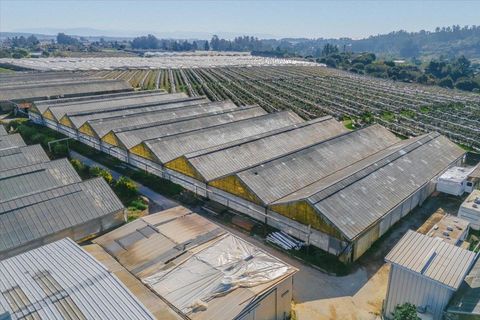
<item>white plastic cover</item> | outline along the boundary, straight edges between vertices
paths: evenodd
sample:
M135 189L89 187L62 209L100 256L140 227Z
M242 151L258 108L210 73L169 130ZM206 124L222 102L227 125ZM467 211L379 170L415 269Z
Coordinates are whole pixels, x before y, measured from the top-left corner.
M273 281L289 272L289 266L242 240L231 235L227 235L218 242L193 256L181 265L157 273L144 279L143 282L147 284L158 293L169 301L186 314L190 313L199 302L207 302L216 297L225 295L239 287L252 287Z

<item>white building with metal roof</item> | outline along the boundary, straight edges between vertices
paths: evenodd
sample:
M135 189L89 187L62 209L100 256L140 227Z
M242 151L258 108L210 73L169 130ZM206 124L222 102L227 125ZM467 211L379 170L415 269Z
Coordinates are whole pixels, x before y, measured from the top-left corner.
M0 319L16 320L25 319L100 319L151 320L156 319L149 311L126 287L119 279L89 254L71 240L67 238L43 246L11 258L0 261Z
M12 148L17 147L22 147L26 146L26 145L23 139L20 134L16 133L18 134L9 134L1 136L0 137L0 151L3 150Z
M444 311L454 292L457 291L475 261L475 253L448 243L439 238L434 238L409 230L388 254L385 259L391 266L386 299L384 305L384 315L390 318L396 306L407 302L416 306L420 312L429 315L434 319L441 319Z

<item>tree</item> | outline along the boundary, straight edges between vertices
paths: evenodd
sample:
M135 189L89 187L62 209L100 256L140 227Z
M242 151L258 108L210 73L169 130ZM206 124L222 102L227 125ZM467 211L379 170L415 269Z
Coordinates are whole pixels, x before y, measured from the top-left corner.
M63 33L58 33L56 38L58 44L67 45L74 45L78 44L78 40L75 38L67 35Z
M409 39L410 40L405 41L400 49L400 54L402 57L409 58L417 57L418 56L420 52L420 48L413 40Z
M205 51L209 51L210 49L209 42L207 41L205 41L204 49Z
M322 52L322 56L328 56L332 54L338 53L339 51L337 46L336 45L332 45L328 43L323 47Z
M404 304L396 306L394 311L393 314L393 320L420 320L420 316L419 318L417 314L416 308L413 304L409 303L404 303Z
M479 83L478 83L472 79L468 78L461 78L455 83L455 87L460 90L469 91L474 91L475 89L479 89L480 87Z
M442 87L451 88L455 87L454 86L454 83L451 77L450 78L449 76L444 78L439 81L438 80L438 85Z
M220 40L218 36L216 35L214 35L211 40L210 42L210 46L213 51L220 51Z

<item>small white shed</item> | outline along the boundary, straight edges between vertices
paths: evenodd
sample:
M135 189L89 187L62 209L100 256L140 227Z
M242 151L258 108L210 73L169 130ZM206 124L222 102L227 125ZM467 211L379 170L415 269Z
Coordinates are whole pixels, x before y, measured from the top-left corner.
M473 192L473 184L468 182L468 178L470 174L474 171L475 167L451 167L446 171L438 178L437 185L437 191L457 196L461 196L465 192Z
M471 223L471 228L475 230L480 230L480 190L474 190L461 205L458 212L458 217L459 217L468 221Z
M384 314L387 319L391 316L396 306L406 303L414 304L422 315L430 316L434 319L441 319L445 307L454 293L459 287L475 260L475 253L448 243L439 238L431 237L409 230L384 259L391 264L387 294L384 306Z

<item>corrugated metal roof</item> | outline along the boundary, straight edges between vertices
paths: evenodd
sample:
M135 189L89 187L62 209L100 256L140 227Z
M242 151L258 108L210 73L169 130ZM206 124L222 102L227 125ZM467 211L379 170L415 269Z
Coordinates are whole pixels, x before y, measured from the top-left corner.
M86 76L85 73L61 72L14 72L16 73L0 74L0 86L8 86L14 84L42 83L53 81L63 81L71 79L99 79L91 76Z
M152 151L163 164L185 154L247 137L294 124L304 122L301 118L291 111L285 111L276 113L263 115L218 126L189 132L185 133L152 140L148 140L144 142Z
M362 169L360 165L355 172L346 174L331 186L309 197L309 202L341 230L351 240L360 234L409 197L421 187L439 174L464 154L464 151L446 138L435 133L432 133L405 146L391 155L378 160L374 159Z
M30 194L64 185L75 183L81 181L80 177L67 159L53 160L55 161L46 162L0 172L0 201L5 201Z
M175 117L175 114L165 114L165 118L176 119L176 120L160 125L140 130L123 132L117 135L124 145L128 149L146 140L156 139L178 134L190 132L196 130L203 129L242 120L256 117L261 115L268 114L265 110L257 106L249 107L244 107L236 108L227 112L221 112L209 113L209 116L200 115L189 117L185 120Z
M114 99L123 97L136 96L141 96L153 94L166 94L166 92L162 90L144 90L140 91L130 91L114 93L104 94L99 94L84 96L67 98L63 98L48 100L35 101L34 104L38 111L43 114L49 107L59 106L59 107L72 104L73 103L80 103L90 101L99 101L109 99Z
M167 95L160 92L156 94L136 95L123 96L111 99L91 100L59 105L54 105L48 108L56 118L58 120L65 115L79 115L80 112L86 113L112 110L119 108L124 108L128 106L136 106L149 105L157 103L161 103L167 101L174 101L177 99L189 98L186 94L182 93L169 94Z
M339 135L287 155L240 172L236 174L254 194L258 196L265 204L269 204L318 180L332 173L381 150L399 141L393 134L386 129L378 125L374 125L369 127Z
M0 136L3 136L8 134L5 127L1 124L0 125Z
M133 116L132 120L143 119L153 116L156 112L171 109L191 106L209 102L208 98L200 97L190 97L192 98L169 99L163 102L157 102L149 104L144 104L132 105L102 110L97 110L86 112L81 112L70 114L67 116L77 128L84 124L87 121L100 131L104 132L106 130L109 123L121 122L123 119L126 124L122 126L128 125L124 118Z
M204 150L185 155L185 157L189 162L206 181L210 181L248 168L259 163L278 157L307 146L348 131L343 125L331 117L325 117L283 128L279 132L275 132L270 135L263 134L259 137L255 136L245 141L227 144L224 148L211 148L215 150Z
M388 254L385 259L386 261L423 276L447 286L453 290L457 290L473 263L475 258L475 253L448 243L438 238L434 238L409 230Z
M0 251L5 251L58 232L119 211L125 208L102 177L85 181L55 188L6 201L0 201L0 227L3 231L0 235Z
M40 83L20 85L4 86L0 86L0 95L1 99L19 101L23 100L48 99L49 97L64 96L79 94L89 94L105 92L110 92L132 90L131 86L125 80L105 80L71 80L55 83Z
M16 133L18 134L10 134L2 136L0 136L0 150L7 149L14 147L21 147L26 146L26 145L20 134Z
M0 263L0 308L10 312L12 319L117 319L155 319L151 314L119 280L94 258L69 239L61 240L2 261Z
M477 259L471 270L465 278L462 284L459 289L454 295L452 299L447 308L447 313L454 313L468 315L473 315L480 316L480 259Z
M46 162L50 160L41 145L30 145L32 146L18 147L14 147L6 149L0 150L0 171L7 170L20 167L42 162Z
M125 147L129 149L143 141L161 137L166 127L171 127L175 124L178 125L176 133L182 132L186 129L181 129L182 125L189 121L200 122L202 118L214 118L236 110L242 110L231 102L221 102L215 102L169 110L162 112L155 112L150 114L138 115L126 118L121 122L140 123L140 124L126 127L122 127L112 130ZM190 128L197 128L192 124ZM242 107L244 109L250 107Z
M143 217L94 240L131 272L143 281L155 292L191 319L233 319L256 298L280 281L296 272L294 268L252 245L228 233L213 223L183 207L178 207ZM214 287L219 287L224 275L221 271L225 263L229 263L232 272L238 268L238 255L242 258L241 266L249 272L244 272L245 279L259 272L268 272L272 279L261 284L253 283L247 288L241 287L210 299L206 310L192 313L187 311L193 301L201 298ZM184 270L190 270L187 277Z
M180 320L184 319L172 309L156 294L147 287L137 278L126 269L100 246L96 244L89 244L82 246L82 249L86 251L90 254L118 278L153 315L156 319L167 320Z

